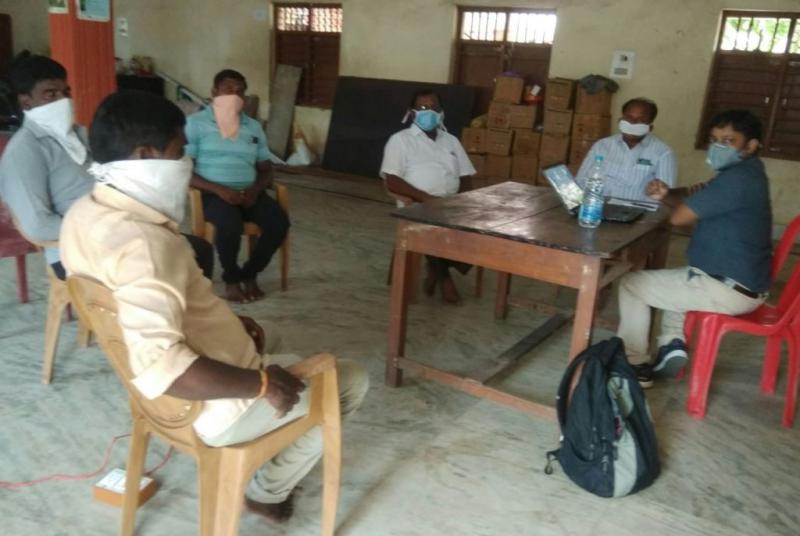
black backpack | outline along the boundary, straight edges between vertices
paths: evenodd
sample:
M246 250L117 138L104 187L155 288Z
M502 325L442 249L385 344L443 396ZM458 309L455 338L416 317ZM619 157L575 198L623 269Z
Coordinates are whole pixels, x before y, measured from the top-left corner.
M557 413L562 435L560 448L547 453L546 474L552 474L552 461L556 458L569 478L582 488L602 497L619 497L634 493L650 485L661 472L654 429L646 398L633 369L627 360L622 340L614 337L589 347L571 362L562 378L557 397ZM580 364L584 365L571 399L569 399L569 388Z

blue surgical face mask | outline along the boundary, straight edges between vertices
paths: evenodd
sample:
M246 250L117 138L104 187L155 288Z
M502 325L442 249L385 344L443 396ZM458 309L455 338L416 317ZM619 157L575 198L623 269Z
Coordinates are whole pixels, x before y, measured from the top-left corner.
M439 127L441 123L441 113L433 110L415 110L414 122L418 127L424 131L431 131Z
M706 162L710 167L716 171L719 171L742 161L743 159L741 151L733 147L728 146L716 143L711 143L708 148Z

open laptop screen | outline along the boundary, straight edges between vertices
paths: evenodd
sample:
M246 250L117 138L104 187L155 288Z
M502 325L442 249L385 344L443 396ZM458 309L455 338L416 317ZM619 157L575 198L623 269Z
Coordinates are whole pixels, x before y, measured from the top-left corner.
M583 192L575 182L569 169L563 164L554 165L542 170L543 174L557 192L567 209L571 211L580 206L583 198Z

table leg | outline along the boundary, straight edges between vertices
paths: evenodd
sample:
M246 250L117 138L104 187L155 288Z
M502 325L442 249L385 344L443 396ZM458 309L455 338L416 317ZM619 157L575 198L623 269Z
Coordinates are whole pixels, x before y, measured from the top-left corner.
M497 287L495 305L495 319L501 320L506 318L508 309L508 297L510 289L511 275L505 272L497 272Z
M602 266L601 259L594 257L586 257L583 263L583 270L579 289L569 356L571 360L588 347L591 337L599 284L602 274Z
M397 358L404 355L406 334L408 289L411 268L411 264L414 260L406 249L397 247L395 251L393 262L393 275L390 296L389 343L386 357L385 374L385 383L392 387L399 387L402 383L402 370L398 367ZM400 244L401 237L399 232L397 240Z
M29 302L28 284L26 265L26 255L18 255L16 259L17 276L18 294L19 302L24 304Z

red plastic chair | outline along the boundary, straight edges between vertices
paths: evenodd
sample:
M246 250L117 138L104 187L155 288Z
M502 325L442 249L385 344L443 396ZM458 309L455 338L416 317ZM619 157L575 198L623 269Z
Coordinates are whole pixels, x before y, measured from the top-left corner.
M17 280L18 298L21 303L28 303L29 299L26 266L26 255L36 251L35 247L21 236L14 226L11 216L4 204L0 200L0 258L11 257L16 257ZM1 155L9 139L7 136L0 134L0 155Z
M782 425L791 428L794 419L798 382L798 369L800 342L800 262L797 261L776 305L763 304L751 313L736 317L722 314L692 311L687 313L684 328L687 345L695 329L699 328L699 335L694 348L687 403L687 411L693 417L702 419L706 411L709 387L721 339L727 332L739 332L766 337L765 359L762 372L761 391L767 394L774 394L780 360L781 345L785 339L788 347L788 371L785 402ZM790 253L800 229L800 216L794 218L783 234L773 258L771 277L773 282L781 271Z

